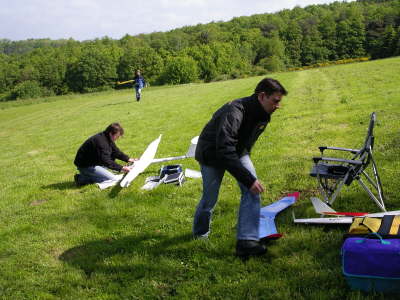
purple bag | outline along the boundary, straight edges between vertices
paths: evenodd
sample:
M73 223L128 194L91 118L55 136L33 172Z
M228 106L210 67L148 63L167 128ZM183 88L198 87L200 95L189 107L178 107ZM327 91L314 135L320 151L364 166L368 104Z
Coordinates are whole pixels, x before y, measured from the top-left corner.
M352 237L346 239L342 247L342 262L343 272L349 285L353 289L366 291L389 292L400 292L400 239L382 239L378 234L374 234L376 238L360 237Z

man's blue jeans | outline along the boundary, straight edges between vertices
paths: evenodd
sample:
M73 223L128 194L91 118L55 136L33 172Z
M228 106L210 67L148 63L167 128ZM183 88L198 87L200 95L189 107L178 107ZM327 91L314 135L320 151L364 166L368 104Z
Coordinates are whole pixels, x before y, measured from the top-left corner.
M220 187L225 170L205 165L201 165L201 170L203 182L203 191L202 196L195 213L193 227L193 235L196 237L207 237L210 231L210 224L213 210L217 202ZM260 197L260 195L251 193L249 189L241 183L238 182L241 192L241 196L238 219L237 230L237 240L259 240ZM240 158L240 160L245 168L247 169L256 177L255 169L249 155L246 155Z
M80 173L79 179L79 183L84 184L99 183L103 182L107 180L118 180L118 177L114 174L106 169L106 168L99 166L89 166L91 167L82 168L78 168L78 169Z
M135 87L136 97L137 101L139 101L141 97L141 93L142 89L141 87Z

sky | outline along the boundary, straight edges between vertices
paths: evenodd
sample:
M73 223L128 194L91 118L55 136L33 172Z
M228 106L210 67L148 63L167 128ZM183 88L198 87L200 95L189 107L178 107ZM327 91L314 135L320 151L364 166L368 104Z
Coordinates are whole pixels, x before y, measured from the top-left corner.
M290 9L296 6L304 7L313 4L325 4L335 2L331 0L184 0L46 0L0 0L0 39L19 40L44 38L57 39L91 40L107 36L114 39L121 39L125 34L134 35L142 33L163 32L189 25L204 24L214 21L228 21L235 17L264 13L273 13L285 9Z

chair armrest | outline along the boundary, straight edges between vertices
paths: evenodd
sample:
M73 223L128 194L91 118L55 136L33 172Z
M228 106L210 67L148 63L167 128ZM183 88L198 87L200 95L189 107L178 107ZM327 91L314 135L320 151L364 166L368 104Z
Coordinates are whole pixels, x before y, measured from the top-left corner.
M360 151L357 149L344 148L338 147L333 147L322 146L318 147L321 153L323 153L324 150L334 150L350 152L354 154L358 153Z
M318 163L320 161L330 161L335 162L346 163L354 165L362 165L363 163L362 161L356 160L352 160L336 158L326 157L313 157L313 159L314 163Z

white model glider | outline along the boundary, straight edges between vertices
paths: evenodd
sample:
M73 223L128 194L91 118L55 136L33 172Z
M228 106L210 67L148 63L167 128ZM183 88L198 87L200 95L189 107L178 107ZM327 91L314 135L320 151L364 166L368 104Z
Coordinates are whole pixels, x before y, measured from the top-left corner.
M196 146L197 146L198 136L191 139L191 143L187 152L185 155L165 158L154 159L156 153L158 148L158 146L161 140L162 134L157 139L150 143L138 161L135 162L132 168L122 180L121 179L120 186L123 187L128 187L132 181L150 165L150 164L155 163L169 161L194 157Z
M400 210L395 211L383 212L376 213L358 212L337 212L324 202L317 198L312 196L311 201L316 212L317 213L323 216L319 218L314 218L296 219L293 215L294 223L313 224L351 224L354 217L382 217L386 215L400 215ZM335 215L337 217L331 217ZM325 216L331 216L329 217L324 217Z
M128 187L133 180L149 166L152 162L157 151L158 146L160 142L162 136L160 133L160 135L157 139L150 143L138 161L135 162L132 168L122 180L121 179L120 186L123 187Z

